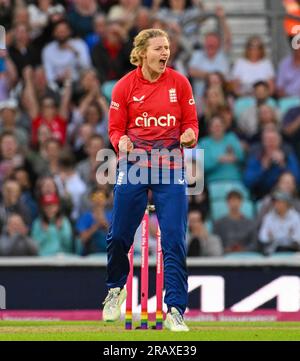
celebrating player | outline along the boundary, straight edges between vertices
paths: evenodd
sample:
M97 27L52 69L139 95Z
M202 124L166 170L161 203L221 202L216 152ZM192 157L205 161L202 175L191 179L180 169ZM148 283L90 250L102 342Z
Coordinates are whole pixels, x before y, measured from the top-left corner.
M143 151L149 154L155 149L179 150L182 155L182 147L192 147L196 145L198 134L198 124L195 105L191 87L187 79L181 74L166 66L171 52L168 35L160 29L147 29L140 32L135 38L130 60L137 68L120 79L113 90L109 116L109 135L112 144L119 155L119 162L117 180L114 191L114 204L112 221L107 238L108 263L107 268L107 284L109 291L104 303L103 316L104 321L114 321L119 319L121 306L126 298L125 286L129 270L128 253L133 242L135 233L143 217L148 201L148 191L151 190L161 231L162 247L163 251L166 295L164 301L168 308L164 326L172 331L189 331L183 317L187 303L187 290L186 243L185 239L187 222L187 206L186 185L182 168L182 176L179 180L174 177L176 165L172 164L170 170L172 182L164 184L160 173L158 182L152 182L150 174L154 166L151 161L147 162L148 182L130 182L130 178L125 175L130 173L123 172L124 163L121 159L135 152ZM133 166L135 162L125 161L126 172Z

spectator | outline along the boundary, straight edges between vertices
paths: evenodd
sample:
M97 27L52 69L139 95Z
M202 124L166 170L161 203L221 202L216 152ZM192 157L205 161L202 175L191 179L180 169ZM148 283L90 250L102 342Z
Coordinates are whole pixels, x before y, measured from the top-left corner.
M240 137L239 130L237 129L236 120L235 120L233 112L231 108L228 104L223 105L218 108L218 113L221 117L223 119L226 133L231 132L235 133L236 135Z
M191 2L184 0L169 0L165 2L165 7L162 0L153 0L152 3L152 13L158 17L162 19L167 19L169 26L173 29L182 29L183 35L186 41L190 42L193 47L199 45L199 26L201 22L205 19L204 6L203 1Z
M118 80L129 71L132 67L129 62L129 54L131 49L131 45L126 38L127 34L124 34L124 30L120 24L116 22L109 22L106 27L106 31L102 42L95 45L92 51L92 57L93 65L97 70L99 77L101 83Z
M41 35L43 31L47 26L50 20L50 15L57 13L62 13L66 12L62 4L53 4L53 0L37 0L36 3L32 3L28 5L28 9L30 26L32 30L32 37L35 38Z
M259 234L259 241L262 247L262 252L266 255L270 255L275 252L288 251L300 251L300 215L296 210L291 207L291 198L289 194L277 190L272 196L273 202L273 206L263 219Z
M28 226L31 224L32 220L29 207L21 198L21 188L19 184L16 180L12 179L7 179L4 183L2 189L2 198L0 204L0 230L7 224L7 221L9 214L16 213L20 214Z
M111 6L108 12L107 18L109 22L115 22L115 21L119 22L124 29L125 32L128 32L130 28L132 28L139 10L141 4L141 0L121 0L116 4L112 6Z
M37 29L33 28L32 33L33 42L34 46L38 49L39 53L42 53L43 48L53 40L53 30L56 24L57 23L63 20L65 20L66 15L65 13L65 9L59 6L55 5L52 10L48 13L48 21L45 27L41 28L40 27L41 32L40 35L36 35L36 30ZM64 2L61 2L63 6L64 6Z
M241 113L237 120L237 124L239 129L243 136L249 139L258 131L259 120L258 117L258 108L262 105L267 105L271 106L276 109L275 107L275 103L274 99L270 98L270 91L268 83L265 81L257 81L253 86L253 91L255 99L255 104L249 107ZM276 114L276 118L279 117L279 114Z
M15 1L20 3L19 4L15 4L13 11L13 25L24 24L30 29L29 14L27 7L23 5L23 1L17 0Z
M280 191L289 194L291 201L291 206L298 212L300 212L300 200L298 195L297 188L296 180L293 174L289 172L283 172L280 176L274 188L274 190ZM261 225L262 220L265 215L271 210L272 206L272 194L267 194L261 201L257 217L257 221L258 225Z
M36 199L40 199L44 196L46 195L50 195L54 194L58 195L58 189L53 176L47 176L43 175L37 180L36 189Z
M39 104L43 98L47 97L51 97L55 99L56 103L59 103L61 96L60 92L56 89L51 89L47 81L45 71L43 66L38 66L33 69L30 65L24 68L23 73L24 84L23 91L21 95L22 99L22 104L25 109L30 108L31 104L31 97L34 96Z
M188 247L188 257L196 257L205 256L216 257L221 256L223 252L222 247L221 239L214 234L209 234L209 233L202 219L202 216L200 212L196 210L192 210L188 215L189 232Z
M229 90L229 85L224 75L219 71L214 71L216 72L211 72L207 73L205 80L204 88L205 90L210 88L211 87L217 87L221 88L223 93L226 96L224 97L228 97L228 102L230 103L231 101L228 95L230 88Z
M205 83L204 82L210 72L211 73L220 72L224 77L228 76L229 72L229 62L225 51L222 47L221 39L217 33L207 33L204 39L203 50L195 50L192 55L191 59L188 66L189 68L189 73L192 79L192 81L194 92L196 98L203 96Z
M66 140L66 124L69 114L69 105L72 91L71 88L70 79L65 81L63 91L61 102L59 106L56 104L55 99L49 96L45 96L41 101L40 106L39 104L33 83L31 77L32 73L30 70L26 72L25 79L25 85L24 96L26 99L26 109L32 121L32 142L33 146L36 146L38 141L38 131L41 125L46 125L51 132L51 136L59 140L63 145Z
M68 13L67 18L69 22L70 26L74 32L74 35L79 37L84 38L93 32L93 16L98 10L97 0L74 0L71 10Z
M30 237L28 237L28 229L20 215L16 213L13 213L8 216L7 223L5 230L3 230L0 236L0 256L35 256L38 252L38 248Z
M61 20L54 25L53 34L54 40L43 49L42 55L43 65L44 65L48 82L55 87L60 86L64 83L65 80L69 80L69 72L72 79L75 82L79 80L78 71L89 68L91 64L89 52L87 47L83 40L77 39L71 37L71 28L67 21Z
M87 190L87 188L85 184L76 170L75 166L75 162L73 157L70 153L61 154L59 161L59 173L55 177L55 181L57 185L59 192L60 197L65 198L71 199L73 205L72 209L71 218L72 220L76 220L79 215L81 207L81 203L82 197Z
M91 53L95 45L102 42L105 35L106 27L106 18L105 14L101 13L96 13L96 15L94 15L93 22L93 28L92 33L86 36L85 40Z
M88 155L88 159L81 161L77 166L77 171L81 178L85 183L87 187L91 189L96 183L96 175L97 169L101 162L97 160L97 153L104 148L104 141L102 137L98 135L94 134L88 140L86 144L86 151Z
M152 26L152 21L151 12L149 8L144 6L140 6L137 10L135 21L129 31L130 42L133 43L134 37L142 30L153 27Z
M59 197L59 193L58 188L53 176L47 176L43 175L37 180L36 189L36 199L41 199L43 196L55 194ZM63 198L60 197L60 207L62 214L69 218L72 211L73 204L71 198L67 196Z
M45 175L49 175L53 176L59 173L59 160L61 153L63 149L60 143L57 139L49 137L45 142L39 149L38 151L30 153L30 160L34 168L37 175L40 176Z
M250 144L257 143L259 143L261 139L263 130L268 127L273 129L274 128L280 130L280 126L278 118L278 114L274 108L266 104L262 104L258 107L257 116L258 114L258 119L257 130L255 134L254 133L252 137L248 138Z
M209 136L205 137L199 142L198 147L204 150L204 160L205 180L207 184L212 181L229 180L241 180L242 176L240 165L244 158L244 153L237 137L233 132L225 133L225 127L222 117L216 116L211 119L209 127Z
M6 30L6 31L10 30L13 20L13 15L12 8L14 5L14 0L3 0L1 1L0 10L0 24L3 25Z
M11 132L7 131L2 134L0 140L0 185L2 185L2 182L7 178L12 175L13 172L16 167L23 166L27 169L32 180L34 177L34 173L30 163L21 151L20 146L15 135Z
M262 139L259 145L255 147L249 152L249 156L246 163L244 178L245 183L251 190L256 199L260 199L270 192L278 180L279 176L283 173L287 171L291 172L295 177L298 185L300 178L300 171L299 164L295 155L289 146L283 144L281 136L276 128L268 127L262 131Z
M221 238L224 250L224 253L238 252L249 251L254 250L256 246L256 232L255 225L254 221L247 218L242 214L241 209L243 198L242 194L239 191L233 190L228 193L227 198L228 214L215 222L214 227L214 233Z
M252 94L254 84L259 81L264 81L268 82L270 94L273 94L275 89L274 80L275 74L273 65L270 60L266 56L265 51L265 47L260 37L256 36L251 36L248 40L246 44L244 58L237 59L233 66L232 73L232 77L234 84L235 93L240 96L241 95L247 95Z
M15 66L11 59L7 56L7 51L3 50L0 49L0 101L2 101L8 99L10 95L10 91L13 89L17 82L18 78L17 71Z
M18 77L22 79L24 68L29 65L34 66L39 65L41 61L39 54L31 42L30 36L29 29L25 24L19 23L14 26L13 33L13 42L11 46L9 46L8 50L10 57L14 64L18 72Z
M8 100L0 102L0 135L7 131L14 134L17 140L18 144L24 149L29 145L28 135L24 128L17 126L17 110L18 108L16 100L12 99L8 99Z
M88 155L86 151L86 145L89 139L94 133L95 135L94 131L93 126L89 123L84 122L81 126L80 124L79 126L73 137L74 138L73 143L74 141L72 148L74 151L74 155L76 159L77 163L78 162L88 159Z
M80 87L78 90L77 98L78 106L72 111L72 120L68 127L68 135L76 151L82 147L83 143L78 133L81 125L85 122L91 125L93 134L98 134L103 136L108 141L107 137L108 131L108 119L107 119L109 107L106 98L102 95L99 81L94 70L90 69L82 74L80 81Z
M76 231L78 232L81 245L81 250L80 254L84 256L95 253L106 253L106 237L108 230L108 220L107 216L105 212L106 200L106 194L102 191L96 191L90 193L91 209L82 214L79 218L76 223Z
M299 161L300 161L300 144L299 140L300 134L300 106L297 106L292 108L288 110L286 114L284 115L282 123L282 132L285 140L290 144L291 144Z
M227 105L226 97L221 87L215 85L206 89L204 96L203 114L200 116L199 123L199 128L201 131L199 137L203 137L208 135L208 129L210 121L213 116L218 116L220 109Z
M73 247L72 228L68 219L61 214L59 197L55 194L50 194L42 197L40 201L41 207L41 215L34 221L31 234L32 238L39 248L39 256L52 256L61 253L71 253Z
M300 93L300 49L292 49L292 53L283 58L279 65L278 69L276 87L277 85L277 93L278 97L289 97L293 96L298 97Z
M24 204L26 204L28 208L30 211L30 216L31 220L34 220L38 215L38 207L32 191L34 188L33 183L27 170L23 167L19 167L14 170L14 175L13 173L14 178L19 184L21 191L20 201Z
M168 66L178 71L184 75L187 76L187 63L190 56L190 50L186 45L182 38L179 34L172 33L169 35L170 39L170 56L168 62Z

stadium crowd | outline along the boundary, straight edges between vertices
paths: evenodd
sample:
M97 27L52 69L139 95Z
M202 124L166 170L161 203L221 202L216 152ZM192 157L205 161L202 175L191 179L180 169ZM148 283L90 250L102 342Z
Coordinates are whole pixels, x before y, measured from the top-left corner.
M0 50L0 227L0 256L24 256L29 255L50 256L64 253L84 256L106 253L105 241L112 210L113 185L100 185L96 179L97 169L101 163L96 156L100 149L111 148L108 138L107 124L111 91L117 80L133 68L128 60L134 36L143 28L158 27L167 31L170 37L171 55L168 65L188 76L193 87L199 120L199 149L204 149L204 190L201 194L189 196L188 256L219 256L236 252L260 252L267 256L277 251L291 252L300 251L300 200L298 196L300 179L300 49L291 49L276 69L270 58L260 37L254 35L246 42L243 56L231 62L232 38L223 8L219 6L214 10L221 31L203 34L201 28L207 18L204 0L67 0L63 1L45 0L30 1L16 0L0 0L0 24L6 28L6 50ZM193 167L203 167L193 156L193 152L187 152L186 157ZM150 229L154 246L155 224L154 218Z

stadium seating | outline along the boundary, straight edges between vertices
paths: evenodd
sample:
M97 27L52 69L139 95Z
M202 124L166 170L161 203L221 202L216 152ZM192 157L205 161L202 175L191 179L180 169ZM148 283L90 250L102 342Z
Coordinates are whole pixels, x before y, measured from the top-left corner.
M285 97L280 99L279 98L278 104L281 115L284 116L285 113L292 108L296 107L300 105L300 98L298 97Z
M228 209L227 204L225 200L216 200L211 202L211 216L212 220L216 220L228 214ZM255 214L255 207L252 201L245 199L242 204L241 210L244 215L248 218L253 218Z
M220 200L225 200L228 193L233 190L237 190L238 191L243 195L244 199L248 199L250 198L249 191L244 185L242 182L236 181L219 181L217 182L211 182L208 186L209 196L211 201Z

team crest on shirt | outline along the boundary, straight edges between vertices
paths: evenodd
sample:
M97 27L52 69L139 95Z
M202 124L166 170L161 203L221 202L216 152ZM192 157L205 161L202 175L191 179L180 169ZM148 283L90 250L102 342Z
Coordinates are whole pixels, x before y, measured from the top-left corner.
M171 88L170 90L169 88L169 99L171 103L177 102L177 97L176 90L175 88Z

